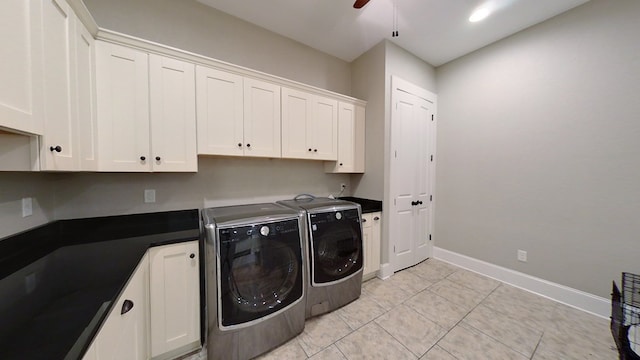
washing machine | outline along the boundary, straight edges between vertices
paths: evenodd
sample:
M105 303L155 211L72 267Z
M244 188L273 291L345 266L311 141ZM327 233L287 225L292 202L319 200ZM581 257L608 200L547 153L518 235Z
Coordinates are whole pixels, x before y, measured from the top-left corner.
M205 263L207 334L207 359L250 359L284 343L303 331L305 322L306 262L304 254L304 218L299 212L277 204L254 204L203 209L202 213L205 236Z
M363 246L361 220L361 208L359 204L342 200L304 196L289 200L279 201L278 203L299 211L305 217L306 255L308 259L308 278L306 296L305 317L308 318L335 310L351 302L359 297L361 293L363 266Z

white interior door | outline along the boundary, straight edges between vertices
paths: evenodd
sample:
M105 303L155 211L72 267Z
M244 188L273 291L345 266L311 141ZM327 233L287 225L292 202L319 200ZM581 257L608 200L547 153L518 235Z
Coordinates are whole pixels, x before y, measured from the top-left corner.
M389 219L389 248L392 268L396 271L412 266L425 259L431 254L430 231L432 177L430 171L430 165L433 148L429 140L433 125L432 119L435 111L435 95L397 78L393 78L391 122L390 193L392 210Z

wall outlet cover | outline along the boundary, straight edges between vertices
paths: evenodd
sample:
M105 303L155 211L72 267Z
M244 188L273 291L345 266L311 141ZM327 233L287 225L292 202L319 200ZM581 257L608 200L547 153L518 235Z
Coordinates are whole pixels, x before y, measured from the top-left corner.
M144 202L147 203L155 203L156 201L156 194L155 189L145 189L144 192Z
M518 261L525 262L527 262L527 252L523 250L518 250L517 253L517 257Z
M32 215L33 213L32 198L28 197L29 198L22 198L22 217L27 217Z

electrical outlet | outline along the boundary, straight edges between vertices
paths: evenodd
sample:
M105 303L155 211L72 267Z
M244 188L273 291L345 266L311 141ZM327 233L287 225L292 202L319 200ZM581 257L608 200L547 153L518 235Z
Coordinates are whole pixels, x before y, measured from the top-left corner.
M22 198L22 217L27 217L33 215L32 198L28 197L29 198Z
M523 250L517 250L517 260L523 262L527 262L527 252Z
M144 192L144 202L147 203L155 203L156 201L156 194L155 189L145 189Z

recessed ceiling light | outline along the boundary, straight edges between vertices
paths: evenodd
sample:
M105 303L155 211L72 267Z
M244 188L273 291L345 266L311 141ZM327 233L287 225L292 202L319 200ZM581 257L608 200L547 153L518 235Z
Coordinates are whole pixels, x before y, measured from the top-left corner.
M477 22L482 20L488 17L490 13L490 10L486 7L481 7L477 9L471 14L471 15L468 20L471 22Z

